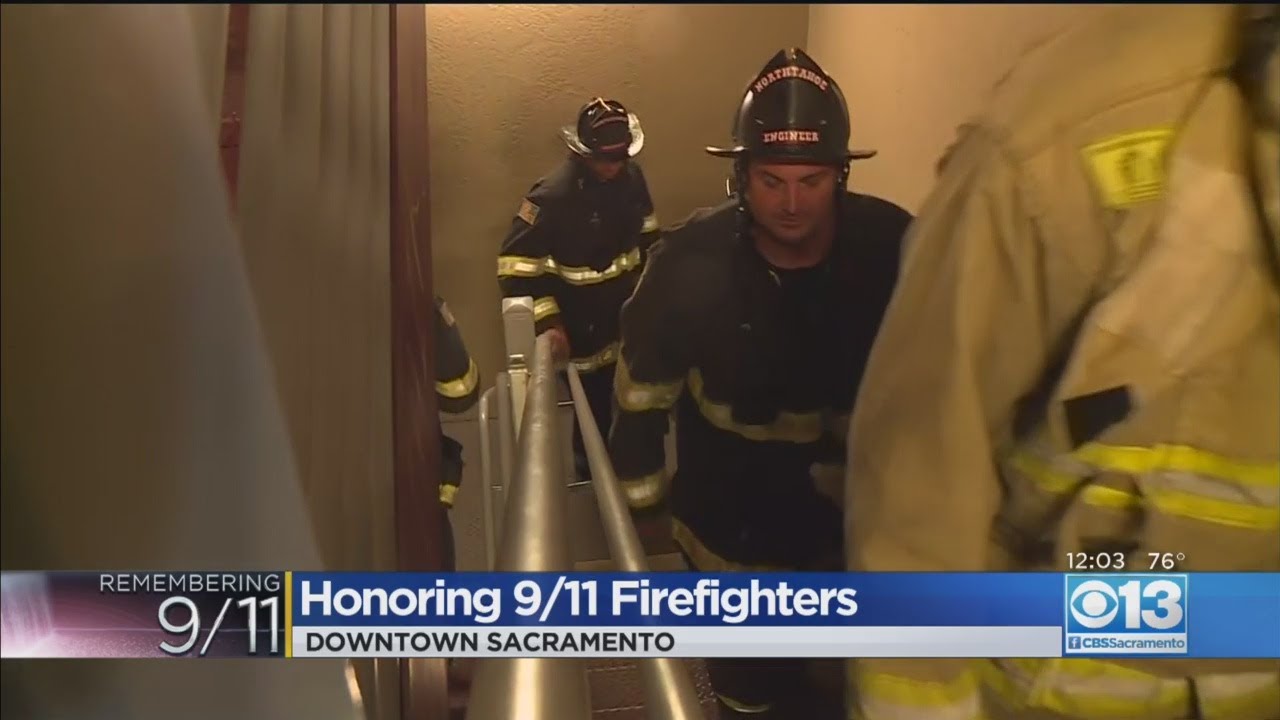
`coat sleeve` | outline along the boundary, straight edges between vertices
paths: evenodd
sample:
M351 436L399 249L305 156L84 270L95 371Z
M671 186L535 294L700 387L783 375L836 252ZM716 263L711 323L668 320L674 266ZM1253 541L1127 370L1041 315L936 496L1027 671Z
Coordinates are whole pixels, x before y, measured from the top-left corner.
M1031 182L1017 170L996 140L972 129L951 157L947 169L908 235L902 274L870 358L851 423L846 491L846 553L852 571L977 571L991 568L989 537L1002 495L994 458L1009 444L1016 404L1034 389L1047 367L1049 350L1065 337L1089 294L1090 276L1045 240L1043 219L1030 210L1042 207ZM859 660L850 662L850 718L897 720L982 717L975 666L968 660Z
M478 369L469 354L455 319L443 299L436 297L435 303L436 382L435 387L440 410L452 414L465 412L476 403L479 394Z
M555 294L557 283L552 257L555 230L553 198L544 184L540 183L532 188L521 204L512 220L510 228L502 244L497 261L497 274L502 298L529 297L534 298L535 331L540 333L549 328L560 325L560 309Z
M610 455L631 509L638 511L654 510L662 505L666 488L664 439L667 431L670 411L683 391L689 363L686 352L688 347L682 328L683 312L675 303L687 289L681 287L678 275L683 261L672 257L666 238L654 245L651 257L632 296L623 306L621 313L621 347L615 373L615 402L617 411L610 435Z

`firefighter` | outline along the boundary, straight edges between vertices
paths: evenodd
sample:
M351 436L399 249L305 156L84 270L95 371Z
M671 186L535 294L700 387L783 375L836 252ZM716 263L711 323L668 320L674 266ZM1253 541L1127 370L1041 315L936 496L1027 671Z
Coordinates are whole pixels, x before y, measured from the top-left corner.
M821 466L843 462L843 441L862 366L895 283L900 241L911 218L905 210L887 201L844 189L851 162L872 157L876 151L849 151L850 121L844 98L835 81L801 50L787 49L772 58L749 87L737 115L732 148L708 148L709 154L733 159L733 197L718 207L699 210L657 242L641 282L622 310L622 344L616 379L617 416L610 438L612 461L641 527L669 508L672 534L692 570L835 569L841 566L840 472L834 486L818 481ZM822 694L807 678L807 661L708 660L708 670L724 716L755 714L783 718L841 716L842 692ZM672 410L676 417L678 469L668 488L664 478L664 437Z
M658 222L643 171L633 158L643 149L644 135L638 117L617 101L595 98L581 108L576 125L563 127L560 133L570 152L564 163L534 184L520 205L498 257L498 275L503 297L533 296L536 333L551 332L556 359L569 361L577 370L600 433L607 433L611 418L614 368L618 350L618 312L635 287L649 248L658 236ZM582 434L575 418L573 442L576 473L581 480L590 477Z
M899 289L868 366L853 426L848 478L847 550L851 569L863 571L1067 570L1071 553L1106 554L1113 567L1146 571L1149 552L1177 553L1180 571L1280 571L1280 264L1280 62L1277 5L1244 8L1225 5L1125 6L1075 27L1021 60L956 149L911 234ZM859 660L852 664L851 718L903 720L946 718L1084 718L1277 720L1280 716L1280 660Z
M479 393L478 370L468 351L455 319L445 301L437 296L435 302L436 393L440 411L449 414L463 414L477 403ZM438 499L446 511L444 515L445 539L445 570L456 570L455 548L452 524L448 511L452 509L457 492L462 480L463 464L461 444L444 433L442 426L440 433L442 473Z

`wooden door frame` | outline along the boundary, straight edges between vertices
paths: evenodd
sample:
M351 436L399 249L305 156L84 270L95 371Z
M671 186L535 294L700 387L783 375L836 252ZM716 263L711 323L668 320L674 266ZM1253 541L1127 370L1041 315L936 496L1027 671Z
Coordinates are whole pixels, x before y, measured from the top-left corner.
M391 225L392 387L396 541L399 570L420 572L439 571L444 567L443 554L444 510L439 501L440 433L435 390L434 305L430 226L425 4L391 4L390 9ZM448 718L447 664L443 659L414 659L401 662L401 718Z

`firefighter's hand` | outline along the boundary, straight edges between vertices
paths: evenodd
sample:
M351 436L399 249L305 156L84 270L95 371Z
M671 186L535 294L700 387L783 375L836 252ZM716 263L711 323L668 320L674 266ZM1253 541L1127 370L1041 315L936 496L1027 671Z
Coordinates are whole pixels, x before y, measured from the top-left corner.
M549 336L551 342L553 359L557 365L567 362L570 357L570 348L568 336L562 327L553 327L546 330L545 334Z

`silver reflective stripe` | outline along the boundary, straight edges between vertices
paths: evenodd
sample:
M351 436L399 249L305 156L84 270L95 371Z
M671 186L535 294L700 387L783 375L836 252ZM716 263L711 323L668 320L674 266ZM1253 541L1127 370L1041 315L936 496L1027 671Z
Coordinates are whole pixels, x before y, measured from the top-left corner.
M560 309L555 298L550 296L539 298L534 302L534 316L535 320L541 320L553 315L560 313Z
M737 434L750 440L765 442L769 441L801 444L815 442L822 438L822 416L818 413L779 412L774 421L766 424L745 424L737 422L733 416L733 409L730 405L710 400L704 393L704 385L700 370L694 368L688 374L688 386L691 394L696 400L701 413L708 422L719 429Z
M545 274L555 274L570 284L581 285L594 284L617 278L641 266L642 254L638 247L613 259L610 264L600 271L587 267L561 265L552 257L535 258L519 256L499 256L498 261L498 277L535 277Z
M571 364L580 372L590 372L614 363L617 360L619 347L617 342L613 342L590 356L572 359Z
M1280 717L1280 671L1208 675L1197 676L1193 679L1203 720L1269 720Z
M465 397L473 391L478 381L478 370L473 360L469 360L468 368L464 375L456 379L434 383L437 393L446 397L455 399Z
M620 480L620 484L627 498L629 506L633 508L645 508L655 504L662 498L664 481L664 471L659 471L640 478Z
M546 273L545 262L550 258L534 258L518 256L500 256L497 260L497 273L499 277L536 277Z
M637 382L633 378L625 358L620 354L618 359L615 383L617 400L621 409L630 412L642 412L652 410L669 410L676 402L684 386L683 378L672 382L662 383Z
M616 278L640 266L642 260L641 251L637 248L615 258L606 268L598 271L588 267L561 266L552 258L545 258L544 263L547 272L556 274L569 283L582 285L599 283Z
M1051 455L1042 448L1028 448L1009 459L1010 468L1034 481L1043 491L1055 494L1067 492L1082 478L1107 472L1135 477L1140 483L1142 497L1100 484L1089 485L1081 495L1083 502L1100 507L1125 508L1145 503L1164 513L1222 525L1258 530L1273 530L1280 526L1280 464L1239 462L1211 453L1184 446L1160 445L1147 448L1090 444L1071 454Z

